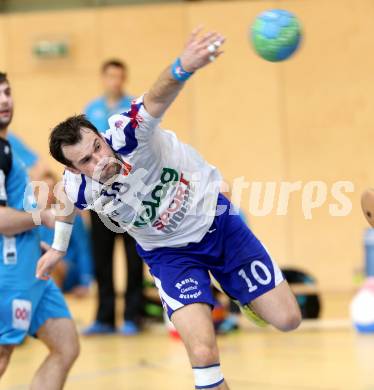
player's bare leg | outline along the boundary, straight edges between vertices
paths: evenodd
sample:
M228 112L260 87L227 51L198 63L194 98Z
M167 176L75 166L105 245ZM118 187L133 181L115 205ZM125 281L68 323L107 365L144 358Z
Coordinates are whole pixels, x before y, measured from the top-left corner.
M207 304L195 303L186 306L174 312L171 319L173 323L180 335L185 345L192 367L208 367L214 365L219 364L219 354L214 327L213 325L210 307ZM214 387L208 387L213 390L230 390L225 381Z
M279 330L286 332L296 329L301 324L301 313L295 297L286 281L284 281L270 291L262 295L251 302L251 306L256 313L267 322Z
M72 320L64 318L58 319L50 319L41 327L37 333L38 338L49 348L49 354L36 373L31 385L31 390L58 390L62 389L67 377L69 371L79 354L79 346L78 335L74 324Z
M5 372L10 360L10 358L14 349L14 346L10 345L0 345L0 378L2 377Z

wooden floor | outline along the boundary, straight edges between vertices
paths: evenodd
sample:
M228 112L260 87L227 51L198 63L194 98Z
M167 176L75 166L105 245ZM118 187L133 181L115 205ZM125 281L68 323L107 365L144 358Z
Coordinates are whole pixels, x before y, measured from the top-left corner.
M325 299L325 307L323 319L317 322L306 322L298 331L288 334L282 334L272 330L259 330L245 324L244 329L235 334L219 338L223 370L232 390L254 389L259 390L374 390L374 336L364 336L355 334L347 318L348 296ZM182 344L169 338L162 326L150 328L139 336L128 338L117 336L81 338L82 353L72 371L66 386L66 390L123 390L190 390L194 388L188 362ZM9 369L0 385L0 389L9 390L17 390L26 389L34 371L45 354L45 349L38 341L30 340L15 352ZM87 324L92 314L93 300L82 302L70 301L79 326Z

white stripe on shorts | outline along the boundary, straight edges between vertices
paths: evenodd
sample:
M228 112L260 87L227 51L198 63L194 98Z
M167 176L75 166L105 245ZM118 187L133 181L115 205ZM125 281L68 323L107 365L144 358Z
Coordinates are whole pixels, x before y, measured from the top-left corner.
M183 307L184 305L178 301L171 297L163 290L161 282L158 278L154 276L155 283L161 297L170 308L174 311L179 309Z
M272 262L274 270L274 278L275 286L278 286L284 279L283 275L279 267L275 261L274 260L266 246L260 241L262 245L266 251L270 258Z

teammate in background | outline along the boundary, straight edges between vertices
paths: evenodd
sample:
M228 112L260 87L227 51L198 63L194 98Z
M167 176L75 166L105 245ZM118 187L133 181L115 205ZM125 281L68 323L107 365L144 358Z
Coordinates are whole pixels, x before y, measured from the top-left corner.
M120 329L121 334L132 335L138 333L143 309L143 263L136 250L136 241L127 233L117 234L106 227L95 212L91 210L91 233L93 253L95 265L95 276L98 287L98 304L95 322L83 331L85 335L115 333L116 296L113 279L113 259L115 239L117 237L121 239L126 254L127 268L127 286L124 296L125 307L124 314L124 322ZM97 98L86 107L85 112L87 117L102 134L108 127L108 120L111 115L123 112L129 109L133 98L132 96L127 95L125 87L128 76L127 66L119 60L111 60L104 63L102 67L102 77L104 96Z
M294 330L300 323L301 317L297 302L281 272L262 244L245 224L227 199L220 193L221 177L217 168L209 164L191 147L180 142L174 133L162 130L159 126L162 117L193 73L216 59L220 54L224 38L215 32L199 36L199 30L195 30L180 57L162 73L148 92L133 103L129 111L110 119L110 129L101 137L93 125L82 116L71 117L54 128L50 138L50 151L54 158L66 166L64 177L66 194L77 208L91 208L115 220L137 240L139 253L149 266L168 314L184 342L193 369L196 389L229 389L222 373L210 308L214 302L210 286L210 274L216 280L224 292L237 303L247 316L256 315L257 321L265 321L282 331ZM52 248L39 260L37 273L38 277L47 278L52 269L64 257L65 245L59 245ZM59 217L56 239L64 243L70 235L69 223L74 219L72 215ZM228 111L211 120L226 120L234 106L228 101Z
M103 63L101 71L103 90L103 96L96 98L87 105L85 109L85 114L100 132L106 132L108 125L108 118L113 115L129 110L133 97L127 94L126 89L126 85L128 78L128 72L127 65L120 60L112 59Z
M93 263L90 237L81 215L79 213L75 219L70 242L68 250L63 261L59 262L52 275L55 282L61 289L65 293L71 293L79 299L88 295L93 276ZM51 172L47 172L41 180L48 184L49 190L46 207L50 209L53 204L57 203L53 191L57 183L57 177ZM45 226L39 226L41 240L49 245L52 245L54 230Z
M0 72L0 298L0 377L4 374L15 346L21 344L27 335L35 336L44 343L49 350L49 354L36 373L31 384L31 390L57 390L62 389L68 373L79 352L79 344L75 327L61 293L52 281L39 280L35 278L37 260L41 255L40 238L30 213L24 210L24 196L28 178L24 165L16 154L12 152L12 148L7 140L7 129L11 122L13 114L13 102L10 85L5 74ZM50 210L41 211L42 224L49 227L54 227L54 216ZM29 203L31 207L34 200L26 196L25 204Z
M12 152L16 154L21 160L25 164L30 180L41 180L44 175L49 171L47 166L34 151L23 142L20 137L11 132L8 132L7 139L11 146Z

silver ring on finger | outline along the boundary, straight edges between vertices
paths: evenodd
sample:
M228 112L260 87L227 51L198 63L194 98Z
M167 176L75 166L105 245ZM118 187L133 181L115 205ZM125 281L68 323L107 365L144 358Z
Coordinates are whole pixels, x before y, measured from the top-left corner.
M217 50L217 46L216 48L215 44L210 44L207 48L208 52L213 53Z
M215 62L216 57L214 55L210 55L209 57L209 61L213 62L214 60Z
M222 44L221 41L218 40L214 42L213 45L214 45L217 50L221 45Z

